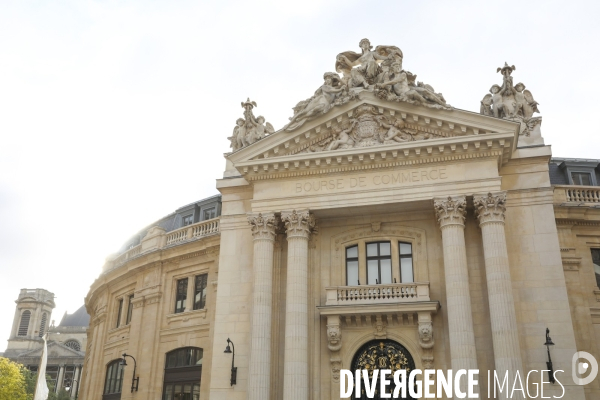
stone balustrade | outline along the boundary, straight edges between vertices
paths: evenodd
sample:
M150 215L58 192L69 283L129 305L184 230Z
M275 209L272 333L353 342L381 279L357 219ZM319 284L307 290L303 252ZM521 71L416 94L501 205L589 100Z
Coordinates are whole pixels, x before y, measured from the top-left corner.
M581 203L600 203L600 187L585 186L561 185L559 186L555 186L554 198L556 203L572 202Z
M326 288L326 306L335 305L351 305L374 304L402 303L424 301L430 301L429 292L429 283L397 283L393 284L364 285L358 286L339 286Z
M156 250L186 242L195 240L221 232L220 231L220 218L219 217L204 221L184 227L165 234L164 228L156 227L151 228L146 236L142 239L141 243L129 249L112 260L107 262L103 268L103 272L106 272L122 265L128 261L142 254L145 254Z

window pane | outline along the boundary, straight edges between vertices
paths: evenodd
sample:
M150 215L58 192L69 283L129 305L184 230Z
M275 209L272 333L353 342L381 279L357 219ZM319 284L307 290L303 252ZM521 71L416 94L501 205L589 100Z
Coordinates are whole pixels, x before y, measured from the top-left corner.
M392 283L392 273L391 260L389 259L385 259L380 261L381 275L381 282L379 283L387 284Z
M169 384L165 386L163 400L173 400L172 392L173 388L174 387L170 384Z
M377 247L377 243L369 243L371 244L367 244L367 257L371 257L379 255L378 254Z
M204 274L202 275L196 276L195 281L194 307L194 310L201 309L205 308L206 303L207 283L207 278L208 274Z
M181 398L181 400L191 400L191 391L192 387L191 384L186 384L185 386L184 384L183 395Z
M412 254L412 246L410 243L406 243L400 242L399 245L400 249L400 253L401 255L405 255Z
M383 242L379 244L380 248L379 246L380 254L378 255L385 256L390 256L391 254L390 247L390 243L388 242Z
M600 249L592 249L592 260L594 265L594 269L597 283L597 286L600 287Z
M118 310L116 323L116 327L119 327L120 325L122 311L123 305L123 299L120 299L118 305Z
M175 313L179 313L185 311L187 295L188 279L186 278L177 281L176 296Z
M358 261L348 261L347 264L347 285L353 286L358 284L359 275L358 274Z
M182 393L182 386L181 384L178 384L174 385L174 395L175 399L179 399L182 397L180 397Z
M346 249L346 257L349 258L358 258L358 246L353 246Z
M376 260L368 260L368 285L372 285L376 284L378 279L379 279L378 274L378 261Z
M412 257L406 257L404 258L400 258L401 280L403 283L407 283L414 282L413 271L412 261Z
M193 395L192 400L199 400L200 396L199 392L200 388L200 385L198 384L194 384L193 389Z

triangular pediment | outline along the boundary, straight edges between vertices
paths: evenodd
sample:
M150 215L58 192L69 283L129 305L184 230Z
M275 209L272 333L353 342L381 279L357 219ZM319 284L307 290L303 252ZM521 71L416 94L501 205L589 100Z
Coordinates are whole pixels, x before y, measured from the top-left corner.
M516 145L519 127L516 123L457 109L435 109L407 103L387 101L365 91L355 100L333 108L327 113L290 132L282 130L226 156L243 177L249 180L265 179L293 175L320 174L348 168L368 168L391 167L398 165L439 161L449 157L465 156L470 153L486 156L498 157L500 164L506 163Z
M49 342L47 346L48 352L49 357L80 357L84 356L84 352L79 352L75 350L56 342ZM42 353L42 347L30 351L29 352L20 354L19 357L41 357Z

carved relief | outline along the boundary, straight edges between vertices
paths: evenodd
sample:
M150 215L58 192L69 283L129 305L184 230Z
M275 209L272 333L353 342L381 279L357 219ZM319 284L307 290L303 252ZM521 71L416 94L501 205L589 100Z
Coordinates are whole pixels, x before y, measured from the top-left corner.
M335 352L340 350L342 346L342 335L339 323L339 320L337 324L328 324L327 327L328 346L329 350Z
M434 199L434 208L436 213L436 217L441 227L451 224L457 224L464 225L466 213L466 196L449 196L445 199L439 198Z
M244 118L239 118L236 122L232 136L227 138L231 141L230 147L235 151L247 146L273 133L274 133L274 128L269 122L265 122L265 119L262 115L257 118L253 114L252 109L257 106L256 102L248 100L245 102L240 103L244 109Z
M289 238L291 235L308 237L310 233L316 233L316 221L313 214L312 214L307 211L299 211L294 210L291 212L282 212L281 218L285 225L286 233Z
M497 192L493 193L489 193L486 195L474 195L473 201L476 213L480 223L480 225L487 222L504 222L506 207L505 205L506 201L506 192Z
M379 339L383 339L387 338L387 332L386 325L383 323L381 315L377 315L376 318L374 326L375 328L374 334L375 338Z
M538 104L534 99L532 94L523 83L513 84L512 72L516 70L515 66L510 66L505 62L505 66L497 68L497 72L501 73L503 77L502 86L495 84L489 89L490 93L485 95L480 104L480 113L484 115L511 120L520 123L521 127L519 133L524 139L519 141L525 144L544 144L539 128L541 124L542 117L533 117L533 113L539 113Z
M433 331L432 323L428 321L429 322L419 322L418 330L419 336L419 342L420 346L424 349L430 349L434 346Z
M362 53L347 51L337 55L335 67L337 72L342 73L342 77L330 71L324 74L324 84L317 90L313 96L300 102L293 108L294 114L284 129L288 131L293 131L309 121L328 112L332 108L358 98L358 94L362 91L374 92L378 96L387 100L411 103L433 108L452 109L446 102L442 94L434 91L432 87L421 82L415 83L416 75L402 69L403 55L402 51L396 46L378 46L373 50L369 40L364 38L359 44ZM353 128L343 126L339 132L338 144L349 144L347 134L341 134L345 130Z
M332 378L334 382L338 383L340 378L341 360L337 357L331 357L330 360L331 370L332 374Z
M279 222L279 220L273 213L265 214L259 213L258 215L254 215L248 216L248 221L251 226L251 230L255 240L259 239L263 239L274 240Z

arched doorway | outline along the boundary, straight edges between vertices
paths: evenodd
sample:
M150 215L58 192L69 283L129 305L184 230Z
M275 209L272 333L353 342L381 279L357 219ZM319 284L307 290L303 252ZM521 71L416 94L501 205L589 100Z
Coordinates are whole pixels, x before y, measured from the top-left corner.
M163 396L163 400L199 400L200 396L200 389L203 358L203 349L192 347L184 347L172 351L166 354Z
M358 350L354 356L351 367L353 373L357 370L368 370L370 379L372 377L373 371L377 369L388 369L392 371L392 375L395 371L403 369L407 371L407 376L416 367L413 358L406 348L396 341L387 339L385 340L373 340L366 343ZM389 393L392 393L395 387L393 377L390 377L391 385L389 386ZM380 399L379 386L379 382L377 385L374 399ZM361 387L361 398L366 398L366 394L364 390L364 383ZM413 399L407 394L406 399ZM353 399L356 398L353 393Z

